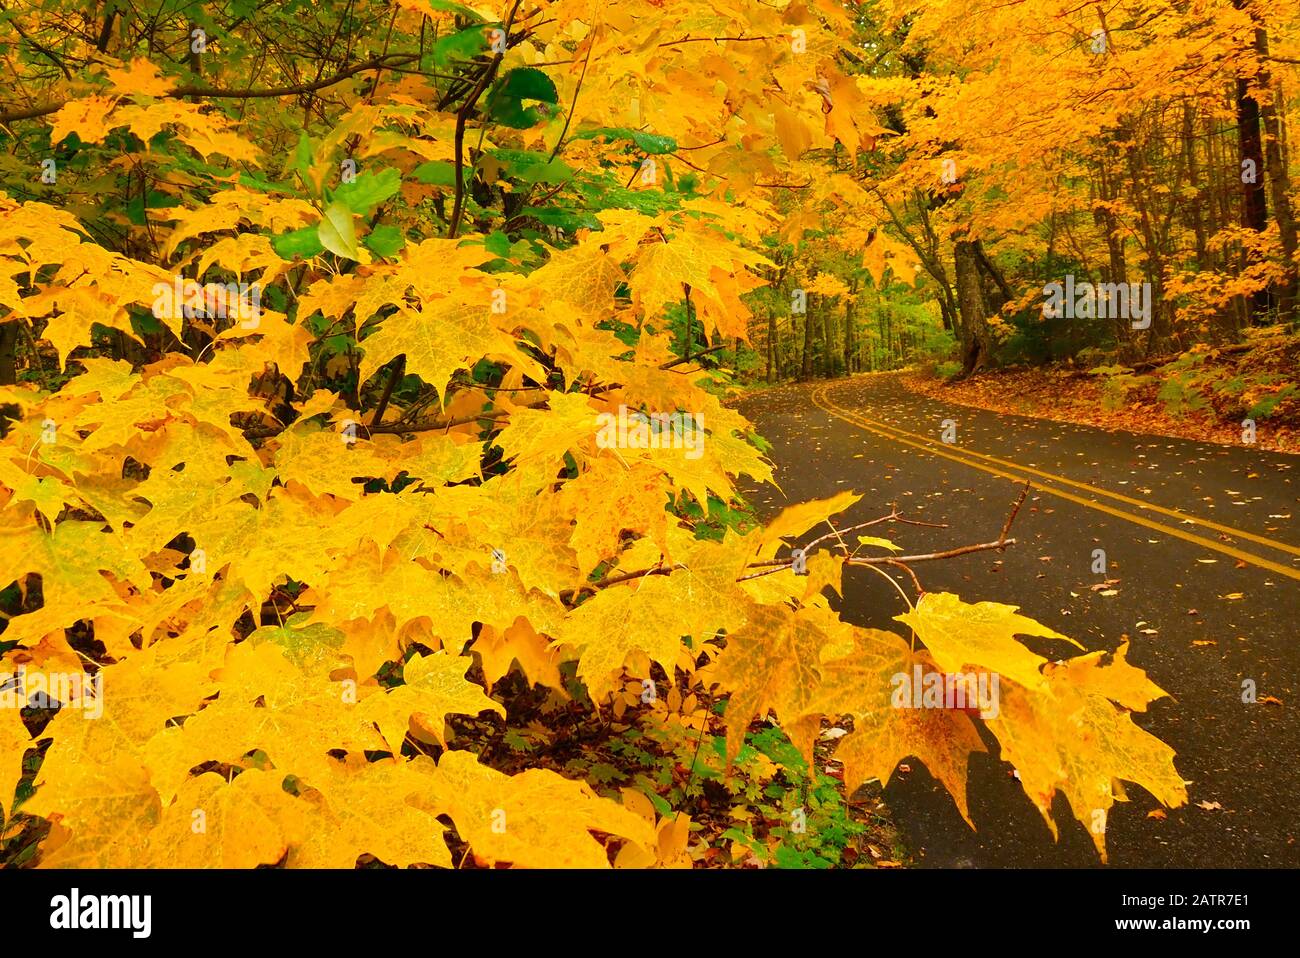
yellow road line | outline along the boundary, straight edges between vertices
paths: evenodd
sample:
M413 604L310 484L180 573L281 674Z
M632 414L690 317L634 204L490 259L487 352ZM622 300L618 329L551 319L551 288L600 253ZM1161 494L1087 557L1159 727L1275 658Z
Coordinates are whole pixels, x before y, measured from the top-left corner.
M1035 475L1098 495L1104 496L1147 511L1151 511L1250 541L1281 551L1300 556L1300 548L1289 544L1223 525L1178 511L1150 503L1048 472L967 449L961 449L962 454L1004 467ZM827 403L882 430L899 434L939 448L945 448L945 444L941 444L931 438L913 433L895 426L870 419L855 410L849 410L832 402L823 395ZM826 386L824 390L829 391L830 387Z
M1300 554L1300 550L1283 543L1256 536L1160 507L1154 506L1059 476L967 450L958 453L926 437L877 423L830 401L826 396L831 387L827 385L814 390L812 396L814 405L836 417L882 437L1018 483L1028 481L1027 473L1082 488L1206 526L1236 536L1253 540L1280 550ZM1043 484L1037 483L1036 488L1051 495L1186 541L1288 577L1300 581L1300 569L1296 569L1190 532ZM1021 472L1011 472L972 460L969 456L978 457Z

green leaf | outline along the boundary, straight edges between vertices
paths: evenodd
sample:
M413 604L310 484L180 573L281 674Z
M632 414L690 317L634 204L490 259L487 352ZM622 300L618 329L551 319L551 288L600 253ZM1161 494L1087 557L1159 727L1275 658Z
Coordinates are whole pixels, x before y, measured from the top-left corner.
M546 113L533 106L524 106L525 100L555 105L558 101L558 93L552 80L542 70L526 67L520 67L511 70L495 85L488 99L487 112L492 119L501 124L516 129L527 129L543 119Z
M454 164L449 161L431 161L420 164L412 171L412 175L418 182L431 185L451 187L455 185L455 179Z
M303 131L300 136L287 170L298 173L305 181L309 170L311 166L314 149L311 138Z
M455 13L474 23L481 23L485 22L484 18L472 9L450 0L428 0L429 7L435 11Z
M494 88L494 96L509 97L522 100L529 99L554 104L558 102L558 93L554 83L549 76L542 71L532 67L518 67L509 71L499 80Z
M320 245L339 256L355 260L359 257L352 212L341 202L335 201L325 210L317 229Z
M299 229L272 237L271 241L273 248L278 255L285 259L292 259L296 257L306 259L319 255L324 249L319 237L318 228L313 226Z
M676 141L672 137L644 132L622 127L616 128L603 127L582 131L573 135L571 139L591 139L602 135L608 140L631 140L639 149L648 154L657 155L674 153L678 149Z
M401 177L397 170L392 168L385 168L377 174L363 172L351 182L342 184L335 190L333 199L344 204L352 213L364 215L375 206L394 195L400 190Z
M238 182L241 187L262 192L292 192L296 188L290 184L279 182L257 176L241 170L238 177Z
M501 164L506 175L528 184L546 183L551 185L569 181L574 178L575 171L558 158L552 160L549 153L534 151L499 149L492 151L491 156Z
M535 184L557 185L573 179L575 174L573 169L557 158L548 162L530 165L520 170L518 178L522 183Z
M445 66L455 61L469 61L487 51L488 45L487 31L481 26L474 26L442 38L432 46L430 54L435 64Z
M363 240L363 245L377 255L386 258L394 256L406 243L406 238L400 229L391 225L382 225L372 230Z
M510 241L507 235L499 231L495 231L486 238L484 245L488 252L500 257L505 257L509 255L510 247Z

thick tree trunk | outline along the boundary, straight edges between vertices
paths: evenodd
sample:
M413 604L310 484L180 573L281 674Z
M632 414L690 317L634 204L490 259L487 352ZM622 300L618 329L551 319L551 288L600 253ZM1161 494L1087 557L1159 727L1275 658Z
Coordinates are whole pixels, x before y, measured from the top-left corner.
M977 241L957 240L954 246L954 255L956 295L961 319L959 343L963 377L992 364L992 337L988 325L988 318L992 311L985 295L978 263L981 254Z
M1236 116L1238 128L1238 175L1241 182L1241 225L1258 232L1263 232L1267 226L1267 211L1264 180L1265 172L1259 105L1250 92L1249 78L1239 76L1236 80ZM1270 297L1267 289L1261 289L1254 294L1251 301L1251 313L1252 321L1267 311ZM1246 0L1233 0L1233 6L1239 10L1244 8Z
M1241 224L1261 233L1267 227L1267 210L1263 177L1264 163L1259 107L1255 99L1250 95L1248 80L1238 77L1236 99L1239 152L1239 169L1241 184Z

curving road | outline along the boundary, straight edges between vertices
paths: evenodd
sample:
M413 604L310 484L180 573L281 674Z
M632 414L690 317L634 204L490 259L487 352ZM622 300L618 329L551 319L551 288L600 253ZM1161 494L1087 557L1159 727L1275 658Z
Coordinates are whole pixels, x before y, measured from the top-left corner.
M950 524L947 530L898 525L883 533L913 552L995 539L1025 479L1034 486L1014 525L1015 547L916 566L925 589L1011 604L1091 649L1115 649L1125 634L1131 639L1130 659L1171 694L1134 719L1177 749L1176 766L1189 784L1189 804L1160 818L1147 817L1158 803L1137 786L1109 815L1107 843L1113 867L1260 867L1300 866L1300 459L1280 454L1010 416L936 401L908 392L896 375L872 375L762 391L739 405L771 444L781 490L749 487L745 492L765 519L789 504L849 490L866 494L844 519L859 522L888 512L891 501L907 516ZM919 864L939 867L1080 867L1100 864L1089 837L1058 795L1059 844L1052 837L1005 764L986 756L972 756L969 796L975 833L962 821L949 797L917 761L892 778L884 794ZM858 624L889 628L902 600L883 580L861 568L846 574L844 615ZM1257 703L1242 702L1245 680L1255 683ZM1095 573L1097 548L1105 551L1106 573Z

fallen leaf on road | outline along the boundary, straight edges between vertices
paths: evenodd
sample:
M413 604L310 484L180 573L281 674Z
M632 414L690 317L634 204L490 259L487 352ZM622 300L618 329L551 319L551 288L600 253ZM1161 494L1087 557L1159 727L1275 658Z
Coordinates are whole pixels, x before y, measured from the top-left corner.
M1282 700L1272 696L1265 696L1257 701L1262 704L1268 704L1283 705Z
M1238 593L1230 593L1219 597L1226 600L1238 600L1244 598L1244 593L1236 592Z
M1194 804L1206 810L1222 810L1223 808L1221 804L1217 802L1209 802L1204 800Z
M1167 816L1166 812L1162 809L1155 809L1147 814L1147 817L1152 819L1165 820Z

